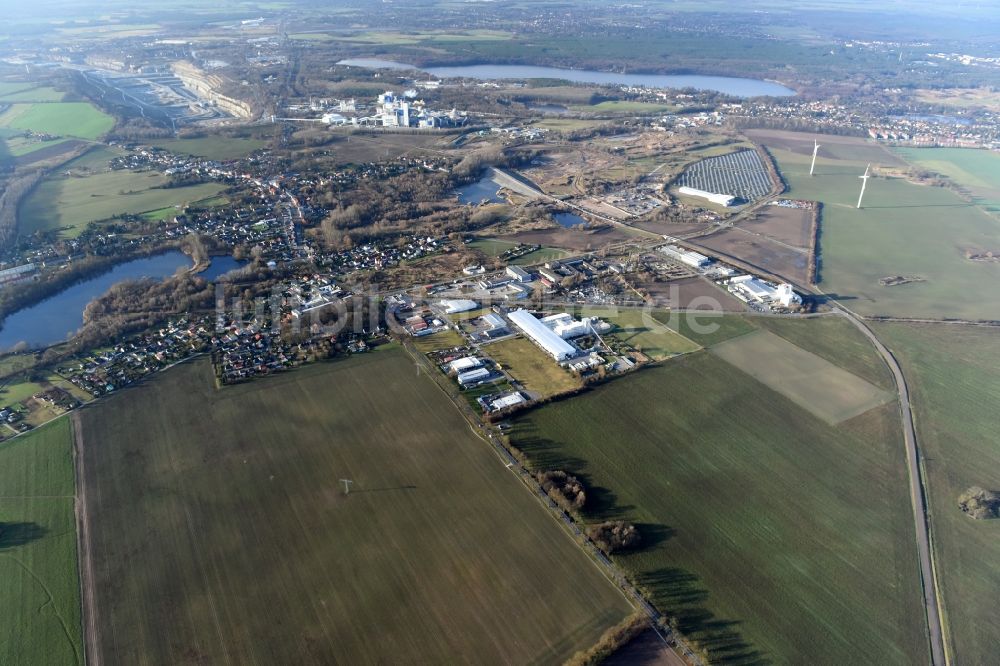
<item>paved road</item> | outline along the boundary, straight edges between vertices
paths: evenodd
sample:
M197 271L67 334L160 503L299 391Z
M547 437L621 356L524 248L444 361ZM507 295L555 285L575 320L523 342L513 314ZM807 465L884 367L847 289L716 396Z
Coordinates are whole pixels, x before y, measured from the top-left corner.
M892 372L898 391L909 477L910 495L917 541L922 584L931 649L932 665L945 666L949 663L945 650L934 562L929 533L926 500L921 473L918 449L908 389L902 370L893 355L862 320L846 309L838 308L873 344Z

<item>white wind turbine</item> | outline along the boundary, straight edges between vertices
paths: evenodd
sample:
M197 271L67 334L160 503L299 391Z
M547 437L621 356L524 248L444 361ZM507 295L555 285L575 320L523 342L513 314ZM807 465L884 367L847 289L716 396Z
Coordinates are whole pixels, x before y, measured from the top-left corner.
M812 156L812 160L810 170L810 176L812 176L814 171L818 150L820 146L814 138L814 150Z
M857 204L857 209L860 209L868 180L870 176L869 174L870 164L868 164L865 171L864 175L859 177L862 181L862 186L861 190Z

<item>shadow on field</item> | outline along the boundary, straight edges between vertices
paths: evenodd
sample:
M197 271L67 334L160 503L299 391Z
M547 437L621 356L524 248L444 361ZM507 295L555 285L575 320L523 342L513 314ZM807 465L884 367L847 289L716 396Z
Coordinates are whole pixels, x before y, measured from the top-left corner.
M641 542L639 546L639 551L656 547L667 541L675 536L676 532L674 528L664 525L652 523L633 523L641 536Z
M42 526L32 522L13 522L11 523L0 523L0 551L22 546L46 536L47 530Z
M708 593L697 576L680 568L664 568L638 575L636 583L650 594L659 608L669 617L674 618L673 623L681 634L695 643L708 654L710 663L749 666L761 666L771 663L762 652L756 649L742 637L739 631L740 621L717 619L712 612L703 607L708 598Z
M842 295L838 293L834 293L826 292L828 293L811 295L810 298L817 304L828 304L834 301L845 301L858 300L857 296Z
M896 209L919 208L933 208L937 207L948 208L962 208L973 207L977 204L971 203L956 203L952 204L914 204L892 205L874 206L865 204L864 209Z
M404 490L415 490L419 487L415 485L403 485L401 486L374 488L367 489L367 488L356 489L352 488L350 494L371 493Z

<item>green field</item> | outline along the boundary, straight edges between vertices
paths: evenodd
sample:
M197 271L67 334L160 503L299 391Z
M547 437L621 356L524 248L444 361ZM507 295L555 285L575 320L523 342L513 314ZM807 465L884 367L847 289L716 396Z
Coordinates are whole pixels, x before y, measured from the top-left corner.
M65 94L50 87L38 86L28 83L0 83L0 103L39 102L60 102L65 98Z
M106 219L117 214L138 214L196 202L214 197L226 187L221 183L209 183L173 188L162 188L169 178L157 172L111 171L102 165L111 154L103 149L95 151L96 157L88 154L47 177L24 199L19 210L19 227L22 233L62 229L70 236L77 235L84 230L89 222ZM72 171L71 175L66 175L66 170Z
M150 145L162 148L178 154L183 154L215 160L223 161L241 158L266 146L267 141L256 139L236 138L214 135L198 138L171 139L151 141Z
M557 259L561 259L570 255L570 252L557 248L547 247L543 247L516 258L509 263L513 265L533 265L540 264Z
M114 125L114 119L87 102L56 102L54 103L24 103L12 104L10 108L0 116L0 127L8 127L14 129L27 130L59 136L70 136L84 139L93 140L110 131Z
M495 361L527 390L546 397L570 391L581 386L581 381L557 364L552 358L529 340L522 338L513 338L483 346L483 352Z
M185 364L142 386L116 394L96 408L81 411L85 469L100 623L97 650L110 663L192 663L557 663L593 643L605 629L627 616L631 609L619 591L605 579L559 523L471 430L447 398L398 346L217 391L208 363ZM344 494L341 478L354 480L349 496Z
M722 342L757 330L747 317L733 314L723 314L716 312L692 313L681 313L665 311L653 311L654 318L679 333L686 338L701 346L708 347Z
M676 110L676 107L670 105L636 101L609 100L592 105L574 105L570 107L573 111L586 113L590 112L597 113L624 113L651 114L668 113Z
M62 419L31 433L0 444L0 609L0 664L83 664L76 532L74 512L74 477L69 420Z
M923 613L902 445L895 405L887 405L834 428L712 354L699 351L602 386L575 399L549 404L516 420L511 439L538 468L567 470L579 475L586 484L590 518L624 518L639 525L648 547L617 559L660 608L676 617L680 630L706 648L712 663L905 664L927 662Z
M528 253L509 262L514 265L530 265L547 262L553 259L558 259L568 256L569 252L557 248L543 247ZM516 247L520 244L515 242L489 238L481 238L467 243L467 246L481 251L488 256L497 257L506 251Z
M807 319L783 317L771 317L764 316L751 318L755 326L766 329L815 354L882 389L894 391L896 386L888 368L869 340L859 333L858 329L845 317L837 316L811 317Z
M441 332L419 337L413 338L414 347L424 353L444 349L452 348L458 346L462 346L467 343L462 336L454 330L449 329Z
M638 309L623 309L613 316L603 316L601 318L616 326L611 335L641 351L655 360L660 360L678 354L687 353L697 350L699 346L669 328L653 317L652 312Z
M853 418L894 399L895 393L884 390L838 367L831 362L768 331L757 331L719 344L712 348L713 353L831 425Z
M898 148L894 151L913 165L944 175L961 187L967 189L976 199L978 203L1000 208L1000 154L992 151L954 148Z
M997 435L997 414L1000 410L1000 330L948 325L876 324L874 329L899 360L908 381L928 488L932 534L954 664L993 664L1000 653L1000 630L995 622L983 620L993 615L1000 592L1000 520L976 521L964 516L957 506L958 495L973 485L1000 491L1000 442Z
M873 178L869 183L862 211L855 208L865 163L822 158L817 162L816 177L808 177L809 156L773 148L772 153L789 187L787 196L824 202L821 235L821 288L859 313L942 318L1000 319L1000 299L993 297L993 285L1000 281L1000 262L977 262L966 259L966 253L1000 252L1000 222L982 209L967 203L950 190L913 184L901 178ZM881 286L879 279L891 276L919 277L925 281L895 286ZM839 146L849 152L852 146Z

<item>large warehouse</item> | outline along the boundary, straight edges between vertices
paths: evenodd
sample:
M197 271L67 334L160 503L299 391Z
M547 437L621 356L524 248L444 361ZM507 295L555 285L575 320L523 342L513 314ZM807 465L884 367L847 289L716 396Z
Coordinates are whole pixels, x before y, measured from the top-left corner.
M509 313L509 319L529 338L557 361L562 361L576 354L576 349L528 311L522 309Z

